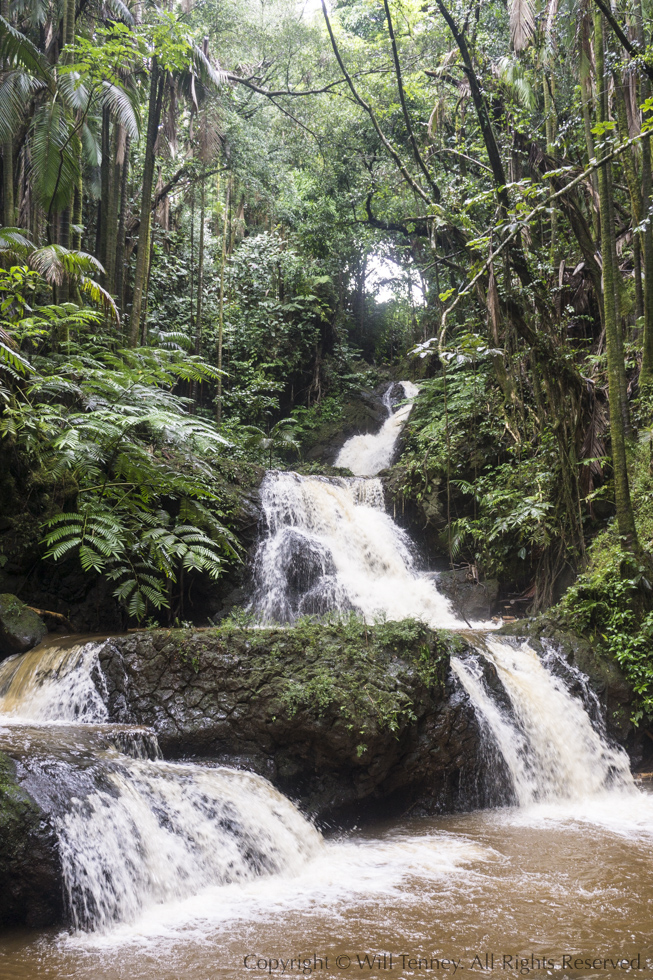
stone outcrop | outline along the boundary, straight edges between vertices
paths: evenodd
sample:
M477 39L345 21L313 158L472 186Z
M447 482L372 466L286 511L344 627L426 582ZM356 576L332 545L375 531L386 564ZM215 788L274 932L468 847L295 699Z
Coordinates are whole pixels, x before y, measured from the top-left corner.
M427 813L479 806L486 802L478 771L478 728L470 705L447 678L448 644L459 642L421 626L392 623L370 628L310 624L303 628L242 629L225 625L215 630L141 632L106 640L100 651L100 663L107 685L111 720L152 726L165 757L208 759L255 769L320 820L350 820L384 812L402 812L415 807Z
M35 612L15 596L8 593L0 594L0 660L15 654L26 652L39 643L48 632L46 625Z
M342 399L339 417L325 422L303 436L302 457L308 463L320 463L324 467L333 466L341 448L347 440L353 436L377 432L386 420L388 412L381 399L390 382L383 382L375 391L359 390Z
M433 573L439 591L447 597L458 614L469 623L489 620L495 611L499 590L499 582L495 579L480 579L476 576L474 566L468 566L457 569Z

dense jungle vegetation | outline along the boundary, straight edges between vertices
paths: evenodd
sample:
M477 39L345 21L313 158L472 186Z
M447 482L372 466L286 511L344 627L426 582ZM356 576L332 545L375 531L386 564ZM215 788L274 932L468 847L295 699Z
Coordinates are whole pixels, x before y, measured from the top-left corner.
M540 611L565 596L558 612L619 659L653 714L653 602L653 246L651 158L653 9L647 0L297 0L175 0L159 5L133 0L0 0L0 141L2 152L0 259L0 395L1 575L28 598L39 575L52 581L73 564L123 606L125 622L193 618L193 593L238 565L244 552L237 516L241 496L256 485L263 465L298 465L304 448L322 428L339 424L349 394L393 377L412 377L421 387L400 458L387 478L395 503L448 559L496 578L518 608Z

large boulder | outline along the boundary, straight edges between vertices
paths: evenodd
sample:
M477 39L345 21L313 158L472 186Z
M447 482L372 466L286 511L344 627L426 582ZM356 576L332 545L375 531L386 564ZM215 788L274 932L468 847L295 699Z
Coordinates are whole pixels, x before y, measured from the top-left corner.
M248 629L225 624L216 629L139 632L106 640L98 653L107 688L110 719L153 727L165 757L207 759L246 767L261 773L306 810L323 820L349 820L418 806L424 813L466 809L487 803L479 771L479 729L469 701L455 686L448 672L449 647L457 641L418 624L390 623L373 627L310 623L292 628Z
M468 622L489 620L495 609L500 585L496 579L479 579L471 565L461 568L442 572L432 573L437 585L438 590L447 597L458 614Z
M67 917L57 821L70 813L71 800L83 800L100 789L111 790L110 773L120 766L121 757L114 750L141 758L154 757L158 750L149 732L133 726L56 725L52 726L10 725L0 727L0 925L23 924L32 927L43 927L60 923Z
M7 593L0 595L0 660L15 654L26 652L38 644L48 632L46 625L40 617L33 610L12 594Z

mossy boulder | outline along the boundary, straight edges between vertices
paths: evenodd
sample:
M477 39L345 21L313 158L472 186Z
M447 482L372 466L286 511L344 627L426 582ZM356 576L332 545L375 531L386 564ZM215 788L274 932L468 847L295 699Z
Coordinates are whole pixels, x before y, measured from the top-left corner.
M98 655L107 686L111 720L153 727L165 757L205 759L251 768L266 777L309 812L323 820L350 821L416 807L428 813L464 809L486 803L479 778L479 730L472 707L449 677L449 655L464 641L444 631L434 631L414 621L368 626L356 619L345 623L302 622L292 627L250 628L227 622L212 630L144 631L106 640Z
M15 654L26 652L38 644L48 632L45 623L34 611L12 594L6 593L0 596L0 660Z
M22 784L21 764L0 750L0 924L23 923L31 927L43 927L60 921L63 913L61 874L57 842L49 816L35 801Z

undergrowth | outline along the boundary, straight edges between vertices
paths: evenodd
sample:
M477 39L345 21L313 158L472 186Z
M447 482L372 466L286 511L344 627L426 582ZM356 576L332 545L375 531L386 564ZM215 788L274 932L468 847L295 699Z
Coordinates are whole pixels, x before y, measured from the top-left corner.
M212 645L216 642L230 650L246 645L251 670L261 672L262 677L279 679L280 708L290 719L303 711L319 718L334 712L342 718L350 731L355 729L362 739L373 725L394 732L417 717L413 700L407 691L413 688L416 679L432 693L442 690L451 652L463 642L445 631L434 631L419 621L379 622L370 626L357 616L321 621L306 617L287 627L250 628L238 614L211 631Z
M635 695L631 720L636 724L650 725L653 720L653 563L650 556L653 551L653 458L651 452L652 444L644 429L644 435L631 450L630 466L631 490L641 551L637 557L627 550L614 521L595 538L588 550L588 562L585 570L568 590L560 605L560 611L571 629L586 636L597 650L605 652L619 664Z

